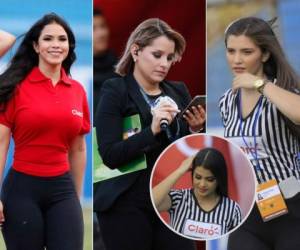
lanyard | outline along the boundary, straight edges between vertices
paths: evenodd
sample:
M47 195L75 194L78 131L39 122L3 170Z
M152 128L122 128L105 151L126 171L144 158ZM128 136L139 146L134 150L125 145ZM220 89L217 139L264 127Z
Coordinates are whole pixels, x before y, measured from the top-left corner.
M149 106L151 108L149 109L154 108L154 104L156 100L157 99L153 99L149 98L149 97L144 90L140 87L140 91L144 99ZM162 94L163 95L164 95L163 91Z
M252 156L255 160L256 164L255 165L257 171L262 171L262 167L261 169L258 159L258 156L256 140L256 135L255 131L257 124L258 118L260 114L260 110L261 110L263 96L260 96L259 101L257 112L255 112L254 123L253 122L252 132L254 139L254 147L255 151L253 154L252 150L250 150L249 150ZM244 144L250 149L250 148L244 137L242 129L242 100L241 93L239 90L238 95L238 106L239 118L240 122L239 125L240 131Z

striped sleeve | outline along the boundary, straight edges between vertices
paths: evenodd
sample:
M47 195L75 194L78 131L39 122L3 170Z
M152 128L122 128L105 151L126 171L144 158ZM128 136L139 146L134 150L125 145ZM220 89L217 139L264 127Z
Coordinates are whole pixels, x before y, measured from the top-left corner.
M170 213L171 211L175 211L176 209L183 199L183 190L173 189L171 189L169 193L169 196L171 200L171 208L169 209Z
M240 224L242 219L241 210L239 205L235 202L234 203L234 211L232 220L232 224L230 230L234 228Z
M224 94L219 100L219 109L224 127L227 122L229 113L228 111L229 107L228 103L232 101L233 100L229 100L232 99L232 89L228 89Z

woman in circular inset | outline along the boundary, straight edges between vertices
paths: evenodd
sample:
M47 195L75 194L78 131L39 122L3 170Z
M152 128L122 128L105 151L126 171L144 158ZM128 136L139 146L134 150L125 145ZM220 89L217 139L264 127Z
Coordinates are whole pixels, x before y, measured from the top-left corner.
M160 154L172 141L190 133L204 129L205 111L200 105L187 112L183 119L176 117L177 113L185 108L192 99L184 83L165 80L170 68L183 54L185 47L185 41L183 37L166 23L158 18L151 18L141 23L130 35L123 55L115 69L122 77L107 80L101 90L100 99L96 114L95 121L99 151L105 165L111 169L117 169L142 157L146 158L146 168L99 182L94 185L94 209L97 213L102 232L105 245L108 250L117 250L121 249L128 250L141 249L148 250L157 249L169 250L194 249L194 242L180 237L165 227L157 217L151 203L149 184L151 171L156 160ZM139 130L123 133L123 120L134 117L139 119L140 125Z
M153 188L153 199L155 206L159 212L168 211L170 215L170 226L180 234L194 238L202 239L219 237L231 230L241 223L241 211L239 205L234 201L228 197L227 172L227 168L225 160L221 152L213 148L206 148L199 151L195 157L190 157L183 161L181 165L163 181ZM171 189L187 171L191 171L193 188L188 189Z
M7 249L24 249L37 250L45 249L83 250L83 220L82 211L79 200L81 193L86 157L85 134L89 132L90 128L89 112L85 90L79 83L70 77L70 69L76 57L75 52L75 37L69 25L60 17L54 13L50 13L38 20L26 33L16 53L11 60L7 68L0 76L0 176L2 177L9 144L12 136L15 144L13 165L4 180L1 191L0 212L0 219L2 226L2 232Z
M288 209L288 215L284 206L270 205L268 210L261 202L266 202L266 195L260 192L257 198L258 206L256 205L245 223L229 237L229 250L239 249L242 244L244 250L252 249L261 250L287 249L292 250L299 249L300 245L299 233L300 229L300 201L299 197L300 185L300 163L299 159L300 145L300 132L299 128L300 120L300 113L298 107L300 107L300 86L299 79L288 62L272 28L273 21L267 22L257 17L249 17L239 19L230 24L226 30L225 35L226 54L228 63L234 75L232 86L222 97L219 104L222 118L225 129L224 136L238 145L245 153L253 165L259 186L259 190L266 190L262 188L268 186L279 191L275 194L280 194L278 185L282 193L280 200L285 201ZM262 210L257 209L261 206Z

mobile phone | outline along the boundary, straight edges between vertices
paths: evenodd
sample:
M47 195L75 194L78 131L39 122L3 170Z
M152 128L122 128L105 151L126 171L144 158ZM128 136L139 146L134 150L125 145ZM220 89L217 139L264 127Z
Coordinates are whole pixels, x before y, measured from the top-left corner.
M196 95L192 100L186 107L179 115L180 119L184 114L187 110L193 111L191 109L193 106L202 105L200 106L205 107L206 105L206 96L204 95Z

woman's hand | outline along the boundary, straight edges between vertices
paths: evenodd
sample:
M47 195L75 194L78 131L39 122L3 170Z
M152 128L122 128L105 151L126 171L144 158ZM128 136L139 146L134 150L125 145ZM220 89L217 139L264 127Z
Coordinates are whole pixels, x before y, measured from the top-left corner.
M191 156L189 157L182 161L182 162L178 169L181 173L181 175L182 175L187 172L191 170L192 168L192 162L194 158L194 156Z
M194 157L195 156L192 156L185 159L178 168L169 175L166 178L153 188L152 193L153 191L153 197L154 203L158 211L168 211L171 207L172 204L170 196L167 194L169 193L171 189L181 177L183 175L188 171L191 169L191 164Z
M1 200L0 201L0 228L1 228L5 220L3 210L3 204Z
M183 117L188 123L192 131L197 132L203 129L205 121L206 121L206 112L202 106L200 105L196 106L191 107L192 111L188 110L184 113Z
M262 79L262 77L259 77L255 75L248 73L244 73L240 74L235 77L234 78L232 83L232 87L234 94L238 89L242 88L249 89L255 89L254 82L259 79Z
M180 112L181 111L176 108L173 107L175 106L168 104L163 104L160 106L155 108L151 111L153 116L151 125L151 129L154 135L159 134L157 133L161 132L160 124L161 120L165 120L164 119L168 120L169 125L173 120L176 114Z

